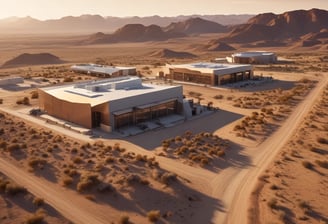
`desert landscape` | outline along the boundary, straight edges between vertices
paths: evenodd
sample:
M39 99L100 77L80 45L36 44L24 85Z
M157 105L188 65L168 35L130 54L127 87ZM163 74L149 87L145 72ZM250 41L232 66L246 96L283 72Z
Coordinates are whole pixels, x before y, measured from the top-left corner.
M328 102L328 11L321 9L287 11L281 14L265 13L254 15L226 16L160 17L125 19L85 16L43 21L38 21L28 18L11 21L11 30L0 19L0 26L7 30L0 37L0 79L22 77L22 83L0 85L0 223L177 223L328 223L327 191L328 183L328 116L327 112ZM83 74L72 71L70 66L82 63L92 63L107 66L136 66L137 75L145 84L172 85L182 85L184 98L203 106L204 112L171 126L146 131L137 135L124 136L120 131L106 132L97 127L83 134L85 128L51 116L46 117L30 114L31 110L37 111L40 105L38 88L65 86L70 84L103 79L90 73ZM233 52L266 51L275 52L278 58L276 63L253 64L254 79L218 86L174 80L159 76L167 64L180 64L198 62L212 62L223 60ZM46 29L51 25L55 27L53 31ZM66 24L60 33L61 24Z

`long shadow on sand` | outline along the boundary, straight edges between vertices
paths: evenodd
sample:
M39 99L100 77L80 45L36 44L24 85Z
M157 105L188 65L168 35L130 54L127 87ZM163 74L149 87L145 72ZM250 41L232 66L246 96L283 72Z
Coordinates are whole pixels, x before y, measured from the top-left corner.
M129 187L129 190L126 189L129 199L120 192L98 195L96 198L96 202L102 204L107 204L123 212L134 212L146 217L148 212L152 210L159 210L163 218L155 223L166 223L168 222L173 224L188 223L192 224L195 223L211 223L215 212L218 211L225 212L220 200L208 196L195 190L190 188L181 181L177 180L161 190L156 189L151 186L146 186L135 183ZM131 222L134 223L132 218Z
M191 131L192 133L209 132L213 132L222 127L230 123L243 117L243 115L223 110L216 111L212 114L187 121L182 124L176 126L148 132L139 135L128 137L125 140L140 146L146 149L151 150L161 145L161 142L166 139L181 135L187 131Z
M204 168L214 172L219 172L217 171L223 170L227 168L232 167L242 168L251 166L251 161L247 155L242 154L243 147L233 142L229 141L228 144L230 147L226 150L226 154L225 156L221 158L214 158L210 165L206 166L204 166Z

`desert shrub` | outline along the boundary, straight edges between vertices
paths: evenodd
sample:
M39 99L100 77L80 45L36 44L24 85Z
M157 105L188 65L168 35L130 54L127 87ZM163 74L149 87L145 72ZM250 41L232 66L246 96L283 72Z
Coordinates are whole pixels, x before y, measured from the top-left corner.
M39 98L38 91L33 91L29 94L31 94L31 99L38 99Z
M298 205L299 207L300 208L305 210L310 209L311 209L311 207L309 203L305 201L300 201Z
M175 173L167 172L165 173L163 173L160 177L160 182L166 185L170 184L172 181L176 181L177 179L177 175Z
M10 152L12 152L20 149L20 145L16 143L12 144L11 144L7 146L7 150Z
M313 169L313 164L311 162L307 161L303 161L302 164L305 168L309 169Z
M278 205L278 203L276 199L274 198L271 199L271 200L267 202L267 205L272 209L277 209Z
M37 197L33 199L33 204L36 206L40 206L44 204L44 199L43 198L39 198Z
M158 221L160 219L161 215L159 210L152 210L148 212L147 215L149 221L154 222Z
M319 160L314 161L316 162L316 164L323 168L324 168L328 169L328 161L327 160L323 161Z
M66 187L72 184L73 182L73 178L72 178L68 176L67 176L63 178L62 181L62 185Z
M324 138L320 137L318 137L317 140L318 143L324 144L328 144L328 140Z
M83 162L82 158L80 157L74 157L72 161L76 164L79 164Z
M0 98L0 104L3 104L3 99Z
M72 82L75 80L71 77L65 77L63 81L64 82Z
M77 185L77 189L80 193L81 192L88 190L92 187L96 185L101 181L98 180L98 176L94 174L87 173L82 175L78 184Z
M220 158L221 157L225 156L225 151L223 150L221 150L217 152L217 154Z
M129 216L125 215L124 215L122 216L121 216L118 223L121 224L129 224L130 223L129 220Z
M270 186L270 189L273 190L279 190L279 187L276 185L274 184Z
M42 223L44 219L44 215L42 214L34 214L26 218L25 223L28 224L37 224Z
M21 104L26 105L30 105L30 102L28 97L24 97L23 99L20 99L16 101L16 104L20 105Z
M224 97L224 96L220 94L221 95L216 95L215 94L214 99L220 100L218 99L223 99Z
M108 156L105 160L106 163L111 163L115 162L115 157L111 156Z
M7 148L7 142L5 141L0 141L0 148L5 149Z
M46 160L39 158L30 158L28 161L28 165L34 169L38 167L39 168L44 168L42 167L46 164Z
M16 184L17 183L10 182L5 185L5 191L6 193L11 195L15 195L19 193L26 193L27 191L24 187Z

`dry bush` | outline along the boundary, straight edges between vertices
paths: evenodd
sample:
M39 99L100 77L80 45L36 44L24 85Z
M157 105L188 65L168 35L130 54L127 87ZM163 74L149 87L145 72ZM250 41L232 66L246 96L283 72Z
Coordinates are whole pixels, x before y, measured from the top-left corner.
M122 216L121 216L118 222L120 224L129 224L130 223L129 220L129 216L125 215L124 215Z
M28 97L24 97L23 99L20 99L16 101L16 104L21 105L21 104L26 105L30 105L30 102Z
M318 137L317 140L318 143L323 144L328 144L328 140L322 137Z
M328 161L327 160L323 161L324 160L320 161L322 160L316 160L315 163L321 167L327 169L328 169Z
M80 180L77 185L77 189L80 193L81 192L91 189L94 185L95 186L100 183L100 182L97 175L96 174L86 173L82 175L81 174Z
M0 104L3 104L3 100L4 99L0 98Z
M313 165L314 166L311 162L307 161L303 161L302 164L305 168L309 169L313 169Z
M15 195L19 193L26 193L27 191L24 187L12 182L8 182L5 186L5 193L12 195Z
M31 99L38 99L39 97L38 91L34 90L36 91L33 91L29 94L31 94Z
M160 219L161 215L159 210L152 210L148 212L147 215L149 221L154 222L158 221Z
M25 223L28 224L39 224L43 223L44 217L44 215L42 214L36 214L38 213L34 214L26 218Z
M44 199L42 198L35 197L33 200L33 204L36 206L40 206L44 204Z
M47 161L43 159L39 158L32 158L34 157L30 158L28 161L28 165L32 168L34 169L36 168L40 168L42 169L46 163Z
M72 184L73 182L73 178L68 176L65 176L62 180L62 185L66 187Z
M220 100L218 99L223 99L225 97L223 95L219 94L220 95L216 95L215 94L214 99Z
M271 200L267 202L267 205L272 209L277 209L278 208L278 204L277 199L273 198Z

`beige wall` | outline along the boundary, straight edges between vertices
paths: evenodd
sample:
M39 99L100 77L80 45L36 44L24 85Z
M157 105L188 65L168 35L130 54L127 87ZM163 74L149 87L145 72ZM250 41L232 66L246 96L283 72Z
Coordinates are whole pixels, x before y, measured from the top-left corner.
M42 90L38 89L39 95L39 103L40 109L44 110L50 115L65 120L72 122L87 128L92 128L91 112L91 108L90 104L74 103L58 99L53 96L48 94Z
M100 112L101 114L101 123L106 125L109 126L110 126L110 116L109 107L109 103L105 103L103 104L102 104L92 107L92 112Z

